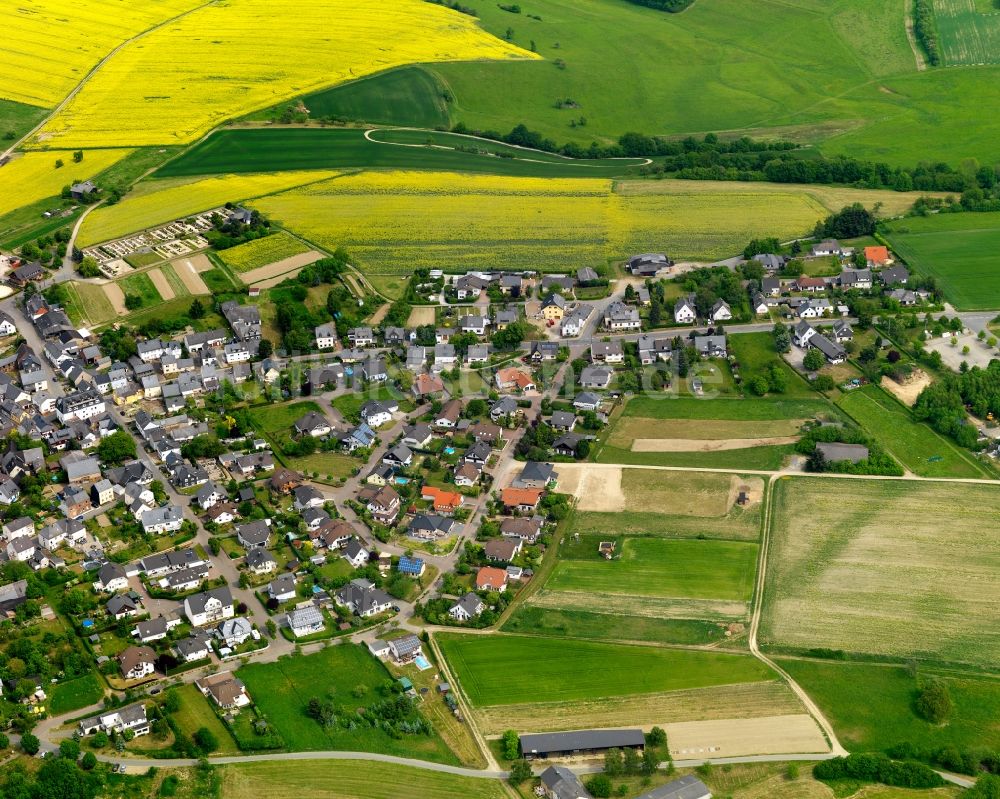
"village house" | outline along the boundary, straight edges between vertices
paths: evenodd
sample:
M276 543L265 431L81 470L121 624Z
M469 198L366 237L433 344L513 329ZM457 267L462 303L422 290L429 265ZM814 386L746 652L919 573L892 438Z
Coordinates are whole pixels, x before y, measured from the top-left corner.
M185 614L192 625L198 627L211 623L217 622L235 615L232 595L228 587L224 586L187 597L184 601L183 608Z
M448 611L450 617L460 622L466 622L476 617L487 607L479 596L473 592L469 592L460 598Z
M674 319L676 324L692 324L696 321L697 315L697 311L693 301L690 297L684 297L678 299L675 304L674 311Z
M494 590L501 593L507 590L508 575L506 570L493 567L480 567L477 573L475 584L477 590Z
M122 677L127 680L137 680L154 673L155 669L156 656L153 650L145 646L129 646L118 655L117 659Z

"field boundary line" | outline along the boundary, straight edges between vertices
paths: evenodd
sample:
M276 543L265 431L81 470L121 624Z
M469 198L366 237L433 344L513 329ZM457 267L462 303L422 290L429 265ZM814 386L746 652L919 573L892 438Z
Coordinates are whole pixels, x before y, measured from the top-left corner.
M762 516L763 531L760 547L757 578L755 588L748 637L748 643L751 655L780 675L801 701L828 741L832 755L846 755L847 751L840 743L832 726L818 706L790 674L761 652L757 640L762 611L772 524L773 496L773 488L777 481L769 480L765 486L763 500L764 506Z

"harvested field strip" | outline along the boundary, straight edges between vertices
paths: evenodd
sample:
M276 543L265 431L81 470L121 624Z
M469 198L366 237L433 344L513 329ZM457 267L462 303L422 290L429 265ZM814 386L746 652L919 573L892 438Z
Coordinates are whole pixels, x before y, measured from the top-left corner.
M323 254L315 250L308 250L253 270L243 272L239 277L246 284L257 284L262 285L279 277L283 279L299 271L305 266L324 258Z
M71 298L70 314L88 320L91 325L97 325L115 318L116 312L102 286L74 281L69 281L64 284Z
M118 283L112 282L106 284L101 287L107 299L111 304L113 311L111 318L118 316L128 315L129 311L125 304L125 294L121 287Z
M163 273L158 267L148 270L147 274L156 290L163 300L169 300L175 298L175 293L172 286Z
M646 618L708 620L721 622L741 621L747 618L747 603L709 600L645 597L640 602L633 597L616 593L609 593L556 591L543 588L531 600L535 606L629 615Z
M830 751L829 744L814 719L806 713L748 719L734 718L722 720L683 722L669 722L664 726L673 757L693 759L708 754L715 758L788 753L821 753Z
M648 597L698 599L749 600L756 568L757 546L751 543L699 540L695 539L629 538L622 543L614 560L560 560L545 586L554 591L613 594Z
M635 439L699 439L714 440L721 439L789 436L798 432L804 420L790 419L745 422L730 420L654 419L631 415L620 417L606 442L616 447L629 448Z
M610 512L623 511L626 506L626 499L621 487L622 479L622 470L615 466L599 466L592 464L564 464L559 467L560 482L559 487L562 492L574 495L577 500L577 509L585 511Z
M1000 658L1000 637L983 634L983 620L993 617L1000 601L1000 486L942 483L795 478L779 480L775 485L773 526L762 625L762 644L798 648L820 647L906 658L910 657L993 668Z
M664 509L672 513L696 516L723 516L729 511L731 487L735 477L728 474L696 473L675 473L652 470L634 469L622 469L622 486L628 505L635 508Z
M595 727L643 726L647 727L668 722L681 722L731 718L737 715L742 718L762 718L775 715L802 713L802 705L788 687L781 681L760 681L747 683L616 698L506 705L476 709L474 713L484 735L497 735L508 729L537 732Z
M206 256L200 255L190 258L185 258L176 260L170 263L189 294L201 295L210 293L200 275L203 266L207 265L211 269L211 265Z

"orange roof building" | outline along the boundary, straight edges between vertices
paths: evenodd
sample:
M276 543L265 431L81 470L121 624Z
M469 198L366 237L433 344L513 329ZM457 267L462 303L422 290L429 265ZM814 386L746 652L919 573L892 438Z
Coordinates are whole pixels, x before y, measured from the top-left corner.
M506 508L513 509L534 510L536 507L543 493L543 489L527 488L517 488L509 487L502 490L501 495L501 501Z
M461 506L463 501L462 495L457 492L446 491L432 486L424 486L421 493L422 499L432 502L435 511L443 513L448 513L452 512Z
M517 389L523 391L534 390L536 387L530 375L515 367L506 367L497 372L495 378L497 388L501 390L508 390Z
M476 590L495 590L501 592L506 590L508 576L506 570L494 567L483 567L479 569L476 578Z
M868 246L864 248L864 253L868 267L877 266L882 266L890 262L890 259L887 247L883 246Z

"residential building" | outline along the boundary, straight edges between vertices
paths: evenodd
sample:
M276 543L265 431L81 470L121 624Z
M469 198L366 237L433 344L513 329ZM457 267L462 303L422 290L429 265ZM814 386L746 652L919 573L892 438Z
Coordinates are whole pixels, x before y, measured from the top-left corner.
M137 680L152 674L155 670L156 655L151 648L144 646L129 646L117 656L120 670L123 678L127 680Z
M184 612L191 624L197 627L231 618L235 615L232 594L228 587L224 586L187 597L184 601Z

